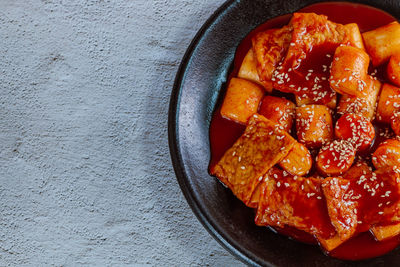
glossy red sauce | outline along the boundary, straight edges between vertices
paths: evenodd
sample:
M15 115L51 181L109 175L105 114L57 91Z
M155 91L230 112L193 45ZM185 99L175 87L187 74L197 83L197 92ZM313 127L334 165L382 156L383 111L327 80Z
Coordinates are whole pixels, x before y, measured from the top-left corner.
M361 32L368 31L387 24L395 20L392 16L381 10L363 5L343 2L332 2L315 4L304 8L298 12L313 12L319 14L327 15L331 21L343 24L353 23L357 23ZM333 257L348 260L360 260L380 256L396 248L400 243L400 235L391 239L379 242L375 240L373 235L369 232L364 232L351 239L327 254ZM223 155L243 133L245 126L239 124L228 120L222 117L219 112L221 103L218 103L218 107L214 112L210 127L211 159L210 166L215 165ZM285 15L270 20L259 26L246 36L238 47L233 64L233 69L228 78L237 76L238 71L245 56L251 46L251 39L258 32L273 28L278 28L286 25L289 21L292 15ZM316 240L312 235L291 227L286 227L282 229L273 229L277 232L304 243L318 244ZM328 53L333 54L335 49L327 47L314 49L310 62L305 68L311 68L314 66L320 66L324 64L330 64L329 59L323 55ZM374 125L377 133L377 135L371 148L367 153L371 153L383 139L378 133L384 130L380 125ZM385 82L386 65L377 69L377 78ZM320 75L326 75L321 72L316 72ZM371 74L374 70L371 66L370 70Z
M342 259L347 260L360 260L364 259L377 257L387 253L396 248L400 243L400 238L399 236L383 241L378 242L370 232L366 232L357 236L346 242L331 252L327 254L333 257Z
M312 244L317 244L317 242L314 236L298 229L288 226L286 226L282 228L276 228L270 227L273 231L278 233L282 235L288 236L290 238L303 243Z

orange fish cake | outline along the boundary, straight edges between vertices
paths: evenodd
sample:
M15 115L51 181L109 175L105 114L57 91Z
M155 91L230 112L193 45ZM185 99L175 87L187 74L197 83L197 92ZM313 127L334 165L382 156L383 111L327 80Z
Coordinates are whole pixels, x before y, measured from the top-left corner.
M293 176L286 172L273 167L265 178L264 183L264 191L260 198L259 204L255 221L257 225L266 226L274 226L278 227L291 226L309 233L321 236L328 238L335 234L335 229L331 226L321 188L322 179L316 178L308 178Z
M322 187L327 203L328 210L330 218L341 240L346 240L351 237L357 232L361 232L368 231L373 224L378 223L391 223L399 220L398 209L400 193L399 180L400 176L395 168L379 170L375 172L369 172L365 171L364 174L355 179L347 179L338 177L326 178L323 182Z
M256 61L253 49L251 48L248 52L244 58L238 73L238 78L240 78L245 79L258 84L262 86L267 92L272 92L272 83L271 81L267 82L262 82L259 77L257 66L257 61Z
M293 147L296 142L288 133L279 129L273 122L258 114L256 114L251 117L244 133L229 150L228 149L222 158L216 165L211 168L211 174L217 176L224 184L230 188L235 195L247 205L249 202L256 187L260 182L264 174L272 167L283 159Z
M259 33L252 39L253 49L257 63L257 66L259 77L262 82L271 81L272 76L274 71L285 55L292 37L292 30L290 26L286 26L280 29L272 29Z

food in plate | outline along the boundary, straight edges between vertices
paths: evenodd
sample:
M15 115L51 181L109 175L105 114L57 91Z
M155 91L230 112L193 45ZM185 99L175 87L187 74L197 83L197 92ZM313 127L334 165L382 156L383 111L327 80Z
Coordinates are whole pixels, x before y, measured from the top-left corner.
M294 13L288 23L279 28L267 29L252 35L250 48L245 54L237 72L230 76L222 105L216 111L220 116L244 127L242 134L230 148L226 149L221 157L210 165L210 173L215 176L225 185L247 206L256 210L255 223L260 226L269 226L279 230L287 227L302 231L313 236L325 251L330 252L369 231L379 243L397 237L400 232L400 140L397 136L400 132L400 23L394 22L362 33L356 23L342 24L333 22L326 16L313 13Z

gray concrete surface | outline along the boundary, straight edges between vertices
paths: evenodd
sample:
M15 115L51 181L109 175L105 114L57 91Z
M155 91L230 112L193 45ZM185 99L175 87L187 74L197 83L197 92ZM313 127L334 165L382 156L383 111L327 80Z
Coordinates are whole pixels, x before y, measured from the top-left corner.
M192 265L231 266L242 265L213 240L193 215L178 187L170 161L167 140L167 113L171 88L178 65L188 44L201 25L224 0L130 0L0 0L0 266L63 266L90 265L97 266L154 265L183 266Z

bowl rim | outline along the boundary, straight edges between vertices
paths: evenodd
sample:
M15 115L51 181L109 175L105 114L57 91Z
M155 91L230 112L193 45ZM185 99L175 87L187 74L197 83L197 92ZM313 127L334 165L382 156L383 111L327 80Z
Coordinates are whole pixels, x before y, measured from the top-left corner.
M177 178L180 187L190 207L203 226L214 239L234 256L246 264L256 266L261 266L261 263L257 262L255 258L240 247L241 246L218 230L215 225L199 204L197 199L193 197L194 193L192 189L187 183L188 179L183 167L183 160L179 149L178 130L178 114L180 99L180 94L185 73L193 53L207 29L214 23L221 14L233 4L235 3L235 0L227 0L208 18L198 31L188 47L182 59L176 75L170 99L168 117L168 139L170 154L175 174ZM270 264L269 264L266 266L275 266Z

